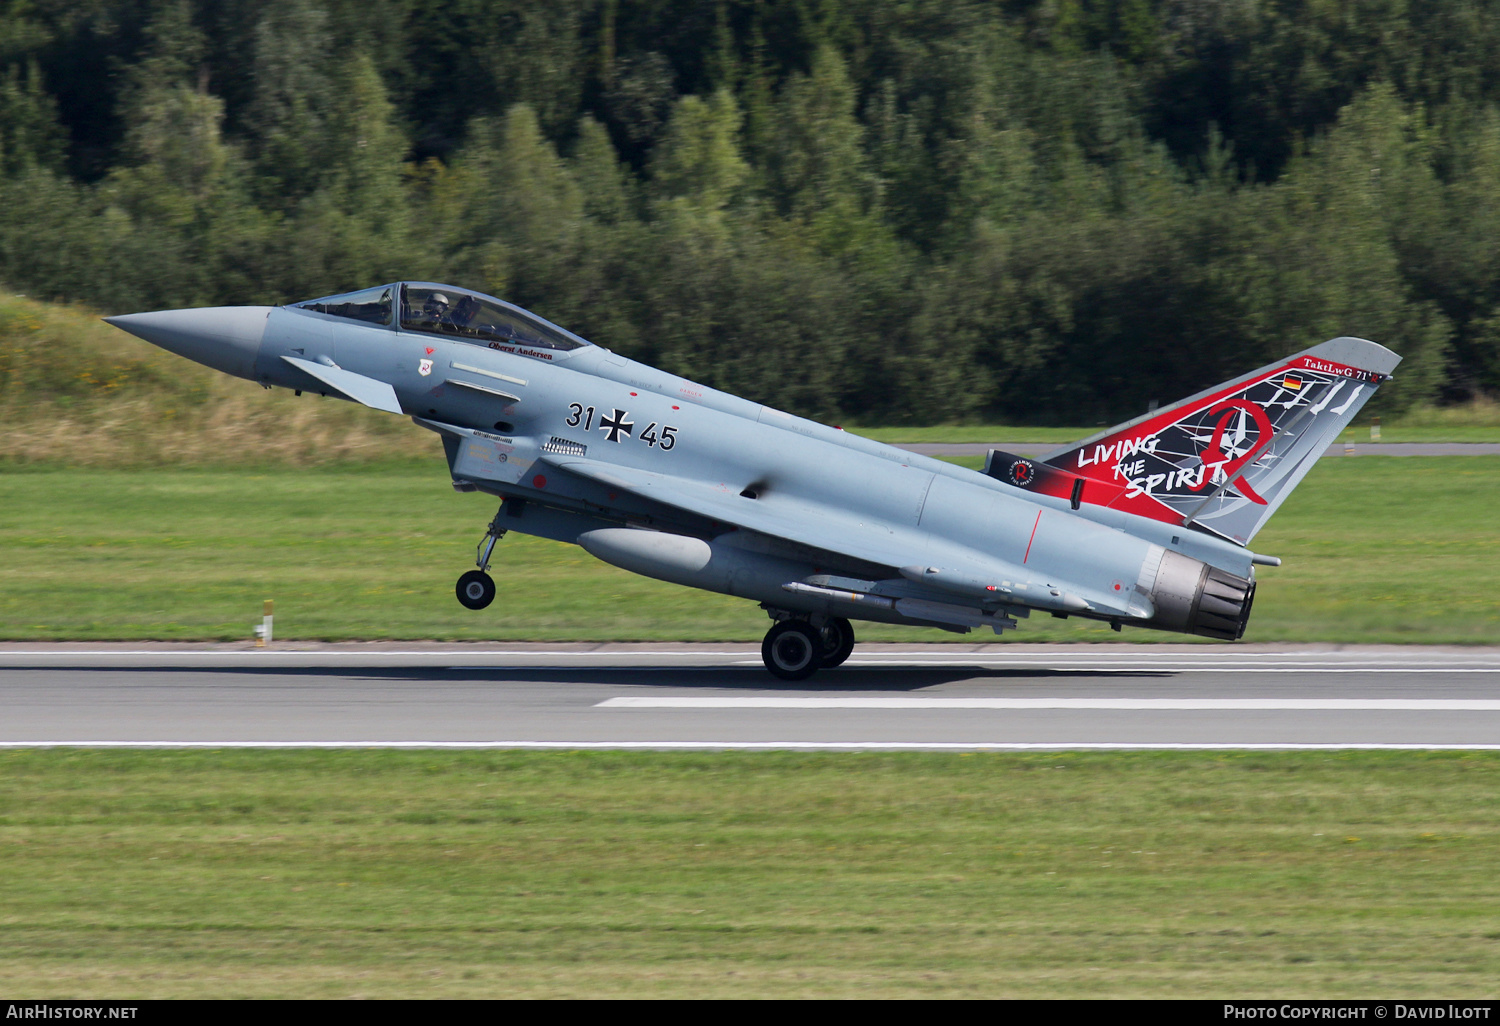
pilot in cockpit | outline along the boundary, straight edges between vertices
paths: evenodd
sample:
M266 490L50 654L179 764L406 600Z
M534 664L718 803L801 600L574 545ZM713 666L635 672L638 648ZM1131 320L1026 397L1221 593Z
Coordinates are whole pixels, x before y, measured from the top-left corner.
M443 292L434 291L428 297L423 308L423 321L433 330L451 332L455 330L454 326L449 315L450 306L448 298Z

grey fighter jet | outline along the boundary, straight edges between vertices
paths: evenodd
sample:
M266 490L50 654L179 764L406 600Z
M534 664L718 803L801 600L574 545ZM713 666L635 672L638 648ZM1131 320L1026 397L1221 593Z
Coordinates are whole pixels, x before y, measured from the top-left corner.
M471 610L489 606L497 589L487 572L496 543L510 530L577 544L602 561L646 576L757 601L774 621L761 646L765 665L777 677L795 681L845 661L855 643L851 619L1000 633L1034 612L1234 640L1243 636L1255 593L1254 566L1280 563L1248 549L1256 533L1401 359L1379 344L1352 337L1335 338L1036 460L992 450L983 473L953 466L784 413L621 357L510 303L445 284L403 282L281 307L218 307L116 316L107 321L165 349L261 385L321 393L408 417L440 435L456 490L485 492L502 500L478 549L477 567L458 578L457 599Z

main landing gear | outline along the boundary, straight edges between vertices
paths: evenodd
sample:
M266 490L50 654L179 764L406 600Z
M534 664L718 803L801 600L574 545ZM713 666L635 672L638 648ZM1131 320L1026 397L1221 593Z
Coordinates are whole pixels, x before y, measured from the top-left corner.
M496 594L495 583L488 573L491 555L496 544L506 534L506 530L498 526L500 514L497 510L496 517L492 520L483 539L478 547L476 564L479 569L467 571L459 577L455 589L458 601L467 608L477 610L487 607L493 600Z
M844 662L852 651L855 641L853 628L846 618L827 618L819 627L806 620L782 619L770 628L762 644L762 656L767 670L781 679L794 681L806 679L819 669L836 667Z

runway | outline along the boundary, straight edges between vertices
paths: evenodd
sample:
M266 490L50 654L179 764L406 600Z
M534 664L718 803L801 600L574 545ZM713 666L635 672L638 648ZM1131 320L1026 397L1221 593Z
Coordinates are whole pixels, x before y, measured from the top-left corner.
M753 645L452 645L392 643L271 647L154 645L0 645L0 747L67 745L235 747L388 747L900 750L1422 748L1500 749L1500 648L1025 644L861 645L845 666L793 686L770 677Z

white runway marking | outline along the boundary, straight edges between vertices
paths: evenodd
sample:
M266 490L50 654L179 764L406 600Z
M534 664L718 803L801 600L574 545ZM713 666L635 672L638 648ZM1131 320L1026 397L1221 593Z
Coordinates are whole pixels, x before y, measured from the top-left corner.
M1500 666L1392 666L1388 662L1375 666L1316 666L1310 663L1291 663L1284 666L1231 666L1225 663L1132 663L1128 661L1102 661L1098 663L1079 663L1069 660L1034 661L1030 663L1014 660L992 660L972 656L968 658L946 658L942 660L895 660L891 658L850 658L843 666L973 666L982 669L1093 669L1140 673L1163 672L1184 672L1188 670L1211 670L1216 673L1500 673ZM732 666L763 666L757 658L735 661ZM482 666L456 666L452 669L490 669Z
M99 668L119 659L121 668L177 665L203 669L290 668L346 669L360 673L359 667L421 668L473 673L573 670L604 672L623 669L698 670L759 674L763 665L750 646L670 648L530 649L311 649L307 648L214 650L196 649L8 649L0 645L0 667ZM1493 649L1397 652L1319 651L1249 651L1242 649L1196 652L1144 650L1138 646L1097 652L1016 650L952 651L928 649L873 648L844 664L853 669L1094 672L1114 676L1148 673L1276 674L1465 675L1500 673L1500 661ZM836 683L830 674L818 682Z
M105 649L87 648L52 650L0 647L0 660L6 663L42 658L149 657L153 659L236 660L317 659L376 659L420 657L426 659L511 659L564 658L597 661L632 658L732 659L736 664L763 665L745 650L679 649L652 650L640 649L604 650L487 649L482 651L449 650L245 649L235 650ZM880 650L879 658L854 656L844 665L909 665L911 661L948 664L990 664L1008 666L1076 666L1163 665L1199 669L1221 669L1238 664L1299 667L1333 662L1343 665L1367 663L1374 667L1388 667L1400 658L1394 654L1326 652L1248 652L1223 649L1198 655L1179 653L1158 654L1122 647L1120 651L1090 655L958 651L909 650ZM1420 652L1423 666L1400 672L1431 668L1436 672L1445 672L1435 665L1443 662L1488 663L1490 669L1500 669L1500 660L1483 649L1473 652ZM463 668L491 668L467 663Z
M229 651L195 650L110 650L106 649L44 650L19 649L1 652L8 660L49 657L147 656L153 658L228 659L301 658L372 658L413 657L434 658L515 656L519 658L540 657L587 657L591 656L660 658L670 656L699 658L708 653L679 650L646 651L640 650L600 653L571 650L487 650L481 653L449 650L385 650L359 651L336 649L296 649L278 650L267 649Z
M485 741L463 742L421 741L106 741L58 741L0 742L0 749L67 748L238 749L438 749L625 750L814 750L847 751L881 750L978 751L1058 751L1062 750L1139 751L1314 751L1319 750L1500 751L1500 744L1452 743L1282 743L1109 742L1089 741L1026 742L758 741L622 741L592 742L566 741Z
M806 697L690 697L629 696L611 698L597 703L595 708L672 709L877 709L900 710L912 709L1073 710L1265 710L1500 711L1500 699L1344 699L1253 698L1231 699L1193 698L1105 698L860 697L856 696Z

